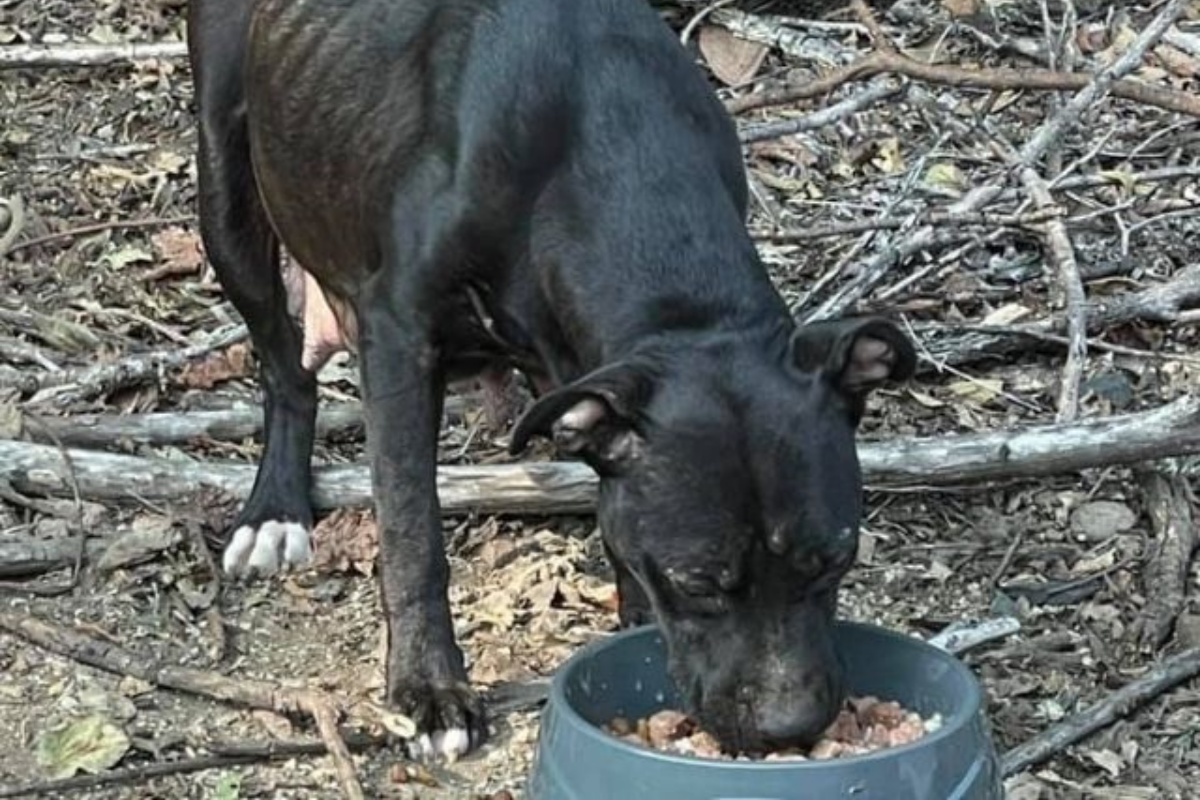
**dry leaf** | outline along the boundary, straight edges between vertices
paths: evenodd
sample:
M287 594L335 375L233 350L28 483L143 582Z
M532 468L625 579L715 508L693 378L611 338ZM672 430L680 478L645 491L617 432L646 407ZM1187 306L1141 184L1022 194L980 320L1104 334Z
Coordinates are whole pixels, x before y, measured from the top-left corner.
M928 167L923 177L923 182L927 185L950 190L961 193L965 190L968 184L966 176L956 164L949 162L936 162Z
M981 379L976 379L955 381L948 384L946 388L952 393L961 399L978 404L983 404L991 401L1000 395L1003 390L1003 382L999 379Z
M1084 755L1090 760L1106 771L1112 777L1118 777L1124 766L1124 762L1120 755L1110 750L1105 749L1103 750L1085 750Z
M1018 303L1009 303L998 308L986 315L981 324L987 326L1002 326L1012 324L1028 316L1032 313L1029 308Z
M127 697L134 697L150 693L155 690L154 685L147 681L133 676L125 676L118 683L118 690Z
M143 514L133 520L130 530L119 535L112 540L96 563L96 569L101 572L110 572L116 569L147 561L181 543L184 539L183 530L168 517L157 515Z
M980 13L979 0L941 0L941 5L949 14L953 18L960 18L973 16Z
M557 579L551 578L528 589L524 594L530 609L537 613L543 613L553 607L556 600L560 598L559 583Z
M1184 78L1192 78L1200 74L1200 61L1180 49L1167 44L1161 44L1152 51L1166 69L1177 76Z
M189 158L170 150L157 150L150 156L150 162L153 167L167 174L176 174L182 172L182 170L189 162Z
M293 727L290 721L284 716L268 710L256 710L251 712L251 717L274 739L287 739L293 735Z
M941 584L954 575L954 571L949 566L942 562L937 560L931 560L924 576Z
M344 508L336 510L315 525L312 537L314 553L313 567L319 572L348 572L352 570L366 576L373 576L378 549L378 531L372 513L366 509L353 509Z
M198 235L180 227L171 227L154 234L151 240L160 257L160 265L145 276L150 280L179 275L190 275L198 272L204 263Z
M702 26L698 38L698 46L710 69L717 78L728 86L735 86L744 84L753 78L761 66L769 48L764 44L739 38L723 27L717 26Z
M934 409L944 408L946 404L931 395L911 389L907 391L914 400L925 408Z
M1081 576L1101 573L1111 568L1116 562L1116 554L1114 550L1108 549L1098 555L1080 559L1073 564L1070 570L1072 575Z
M144 262L153 262L153 256L146 249L131 245L118 248L107 253L103 256L103 260L115 269L122 269L130 264Z
M53 780L70 777L80 771L94 774L108 769L118 763L130 747L130 740L121 728L101 715L91 715L74 720L61 728L49 731L40 737L36 747L38 760Z
M1103 23L1079 24L1075 38L1076 44L1082 54L1089 55L1102 50L1109 45L1109 35L1107 26Z
M223 350L212 353L202 360L186 365L180 374L179 383L187 388L210 389L219 383L235 378L247 377L250 373L250 350L248 345L242 341Z
M615 583L607 583L593 584L585 583L577 587L581 600L586 603L609 612L615 613L619 606L619 597Z

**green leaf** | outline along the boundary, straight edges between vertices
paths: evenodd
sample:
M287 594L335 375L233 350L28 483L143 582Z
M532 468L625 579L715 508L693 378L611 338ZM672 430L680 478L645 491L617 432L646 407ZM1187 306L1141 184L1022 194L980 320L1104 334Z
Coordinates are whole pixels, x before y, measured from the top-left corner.
M102 715L91 715L75 719L66 725L43 733L36 744L36 753L38 761L47 771L52 779L71 777L79 771L97 773L107 769L119 762L130 746L130 740L122 729Z
M959 167L952 162L937 162L930 165L923 176L924 184L955 191L961 193L967 187L967 179Z
M241 776L235 772L225 772L219 779L213 791L212 800L239 800L240 796Z

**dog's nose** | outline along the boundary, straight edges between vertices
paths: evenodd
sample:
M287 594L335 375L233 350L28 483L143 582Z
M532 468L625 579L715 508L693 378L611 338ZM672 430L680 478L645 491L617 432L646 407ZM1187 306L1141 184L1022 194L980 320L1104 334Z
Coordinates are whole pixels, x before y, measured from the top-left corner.
M826 702L824 697L806 701L773 703L762 708L756 714L756 725L758 737L776 747L786 747L790 746L807 747L815 743L836 717L837 707L835 703Z
M841 703L841 693L835 680L829 680L816 687L815 691L791 693L781 697L765 698L755 711L755 727L760 738L777 747L807 747L815 743L838 715L838 707Z

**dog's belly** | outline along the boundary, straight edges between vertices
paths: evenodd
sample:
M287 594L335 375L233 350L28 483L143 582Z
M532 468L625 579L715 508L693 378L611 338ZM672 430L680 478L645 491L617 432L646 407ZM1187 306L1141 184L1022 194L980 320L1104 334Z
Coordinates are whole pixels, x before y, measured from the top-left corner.
M287 294L287 304L290 315L301 324L303 331L302 366L307 370L317 372L337 352L354 349L357 338L357 319L350 304L337 298L330 298L311 274L295 263L292 259L287 259L282 270L283 283Z

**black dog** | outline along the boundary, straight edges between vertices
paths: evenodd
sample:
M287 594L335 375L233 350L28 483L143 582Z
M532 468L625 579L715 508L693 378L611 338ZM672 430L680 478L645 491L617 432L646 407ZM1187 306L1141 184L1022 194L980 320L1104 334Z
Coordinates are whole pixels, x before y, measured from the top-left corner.
M262 364L267 443L257 480L224 556L231 573L267 572L308 558L310 464L316 402L312 331L303 331L277 256L281 242L311 277L305 295L310 310L328 303L360 357L389 639L387 666L389 700L419 722L427 750L464 753L486 734L481 704L471 690L451 623L435 476L438 427L445 383L482 370L518 368L544 391L511 434L514 453L536 435L552 435L563 450L586 460L600 475L599 522L618 580L623 624L657 619L669 642L670 666L691 711L729 747L753 749L811 740L829 723L842 696L841 671L830 638L838 584L855 557L862 498L854 435L868 391L887 380L908 377L914 350L894 325L873 319L797 327L770 281L745 227L747 188L735 129L696 65L643 0L192 0L189 39L200 116L200 210L206 250L232 302L246 320Z

